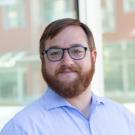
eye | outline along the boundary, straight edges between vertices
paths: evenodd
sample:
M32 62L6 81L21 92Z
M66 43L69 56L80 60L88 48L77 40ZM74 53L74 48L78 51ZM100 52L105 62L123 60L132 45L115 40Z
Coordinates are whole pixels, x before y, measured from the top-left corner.
M50 49L48 52L49 57L56 57L60 55L61 55L62 52L61 49Z
M50 51L50 53L48 54L53 55L58 55L59 53L59 51Z
M71 53L74 55L80 55L84 53L84 48L80 47L76 47L71 49Z

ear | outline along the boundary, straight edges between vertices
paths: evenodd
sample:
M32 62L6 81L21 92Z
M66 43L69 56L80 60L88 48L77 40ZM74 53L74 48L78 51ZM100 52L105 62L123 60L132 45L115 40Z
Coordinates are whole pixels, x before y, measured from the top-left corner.
M96 62L97 52L95 49L93 50L92 50L91 54L94 64Z

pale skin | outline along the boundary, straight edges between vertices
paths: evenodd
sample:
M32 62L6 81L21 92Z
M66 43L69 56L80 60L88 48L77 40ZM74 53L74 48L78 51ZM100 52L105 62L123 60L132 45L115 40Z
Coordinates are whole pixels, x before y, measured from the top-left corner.
M68 48L74 45L75 44L80 44L86 47L90 47L88 45L87 38L84 32L81 27L77 26L69 26L63 30L59 33L52 39L48 39L46 43L45 49L55 46L62 48ZM92 57L95 64L96 59L96 50L91 51L86 51L86 55L83 59L79 60L74 60L69 56L67 52L65 52L64 57L61 61L53 62L49 61L45 55L45 66L47 73L53 76L57 68L58 68L63 64L69 66L73 64L74 65L78 65L82 67L82 73L84 73L90 69L91 67L91 61ZM88 116L89 113L88 108L90 104L91 98L91 90L90 85L82 94L76 97L65 99L68 101L74 106L78 109L86 116ZM77 77L78 77L77 73L66 70L64 73L60 73L57 77L60 81L63 81L70 84L71 80L72 81Z

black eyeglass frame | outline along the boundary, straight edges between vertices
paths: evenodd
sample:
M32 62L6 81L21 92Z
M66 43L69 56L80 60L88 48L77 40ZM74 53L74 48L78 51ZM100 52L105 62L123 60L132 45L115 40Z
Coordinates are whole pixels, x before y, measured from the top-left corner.
M79 60L83 59L86 55L86 51L88 50L88 47L85 47L81 45L78 44L71 47L67 48L62 48L54 47L43 50L43 54L42 52L43 56L45 53L49 61L55 62L60 61L63 59L65 51L67 51L70 57L74 60ZM62 54L60 59L56 60L53 60L48 57L48 51L52 49L58 49L62 50ZM80 58L76 58L78 59L72 57L72 55L70 53L70 49L75 48L76 47L80 47L84 49L84 56Z

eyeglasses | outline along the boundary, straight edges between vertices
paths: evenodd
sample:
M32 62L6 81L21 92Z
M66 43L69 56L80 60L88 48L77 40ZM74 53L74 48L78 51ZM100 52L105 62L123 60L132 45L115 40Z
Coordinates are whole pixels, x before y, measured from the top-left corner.
M76 45L74 46L73 46L69 48L61 48L53 47L43 51L43 54L46 54L48 59L49 60L54 62L62 60L64 56L64 52L67 51L70 57L75 60L79 60L84 58L86 54L86 52L88 48L81 45Z

